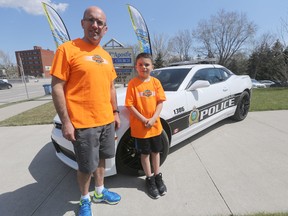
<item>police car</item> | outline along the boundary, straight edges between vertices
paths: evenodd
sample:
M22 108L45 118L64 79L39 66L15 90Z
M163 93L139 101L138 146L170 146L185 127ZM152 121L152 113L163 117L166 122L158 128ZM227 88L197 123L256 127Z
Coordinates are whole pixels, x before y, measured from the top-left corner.
M164 129L161 135L163 146L160 158L160 164L164 162L169 152L169 148L178 144L188 138L224 119L231 118L236 121L240 121L245 119L249 111L252 85L250 77L246 75L236 75L226 68L220 65L212 64L190 64L184 65L172 66L154 70L151 75L159 79L161 82L165 92L167 100L163 104L163 108L160 117ZM116 154L115 158L106 160L106 177L118 173L139 175L143 174L140 159L140 155L135 142L134 138L130 136L129 111L124 107L125 100L126 88L117 88L117 96L120 113L121 127L116 131L115 138L115 142ZM58 158L72 168L77 169L72 143L67 140L62 136L61 127L61 123L57 115L54 119L54 126L51 136Z

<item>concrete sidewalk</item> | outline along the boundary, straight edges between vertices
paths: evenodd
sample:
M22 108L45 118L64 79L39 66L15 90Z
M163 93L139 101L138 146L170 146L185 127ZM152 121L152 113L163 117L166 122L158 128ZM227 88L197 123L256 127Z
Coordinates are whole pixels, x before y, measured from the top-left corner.
M122 196L121 202L115 206L111 206L104 204L91 204L94 215L109 216L113 215L122 216L156 216L184 216L245 215L260 212L288 212L287 202L288 198L288 110L282 111L250 112L245 120L237 123L230 120L225 120L170 149L170 153L161 168L168 191L166 195L157 200L150 199L145 192L144 178L120 175L116 175L105 179L105 185ZM12 127L0 127L0 133L3 141L0 156L2 162L0 166L0 209L1 215L12 216L63 216L77 215L79 198L80 196L76 179L76 172L62 163L56 158L54 149L50 140L52 125L40 125L36 126ZM91 184L90 190L92 194L94 184Z

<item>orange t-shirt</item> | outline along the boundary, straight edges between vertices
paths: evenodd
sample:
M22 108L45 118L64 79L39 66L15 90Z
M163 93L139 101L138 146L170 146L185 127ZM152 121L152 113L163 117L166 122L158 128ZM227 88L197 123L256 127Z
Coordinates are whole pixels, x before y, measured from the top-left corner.
M129 81L127 90L126 95L125 106L129 107L130 106L134 106L141 114L147 118L151 118L154 114L156 110L157 103L161 101L165 101L166 99L164 91L161 84L159 80L151 76L149 82L144 82L136 77ZM131 136L138 138L147 138L155 136L160 135L163 129L161 124L160 117L158 117L154 125L150 128L146 128L144 124L131 113L130 118Z
M53 62L50 74L62 80L66 81L64 90L65 92L66 103L70 119L75 128L86 128L100 126L114 122L113 108L110 99L110 91L111 83L117 76L113 64L111 56L100 46L95 47L78 38L72 41L67 42L58 47Z

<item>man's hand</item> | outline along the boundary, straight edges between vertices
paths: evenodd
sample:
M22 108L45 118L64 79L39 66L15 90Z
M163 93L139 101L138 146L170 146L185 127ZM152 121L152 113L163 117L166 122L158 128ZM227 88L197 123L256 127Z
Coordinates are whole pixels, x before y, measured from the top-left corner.
M70 141L76 141L75 136L75 129L71 122L63 124L62 125L62 131L64 138L65 138Z
M115 124L115 128L116 130L120 128L120 120L119 113L117 112L114 113L114 117L115 121L114 119Z

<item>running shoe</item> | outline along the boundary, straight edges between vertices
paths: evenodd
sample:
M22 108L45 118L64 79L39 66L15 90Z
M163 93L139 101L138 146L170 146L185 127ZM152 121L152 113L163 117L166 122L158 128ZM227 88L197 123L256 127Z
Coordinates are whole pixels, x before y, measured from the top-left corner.
M162 179L162 173L160 173L156 175L155 178L156 185L158 189L160 195L162 196L166 194L167 192L167 188Z
M97 203L104 202L105 202L112 205L118 204L121 199L120 195L117 194L117 193L109 191L108 189L104 188L105 189L101 192L103 193L99 195L95 192L97 191L94 191L93 201Z
M160 196L160 195L155 182L155 177L153 176L151 177L146 177L146 183L147 191L149 196L154 199L158 199Z
M91 209L91 203L90 199L81 199L80 202L79 206L80 205L78 216L93 216Z

